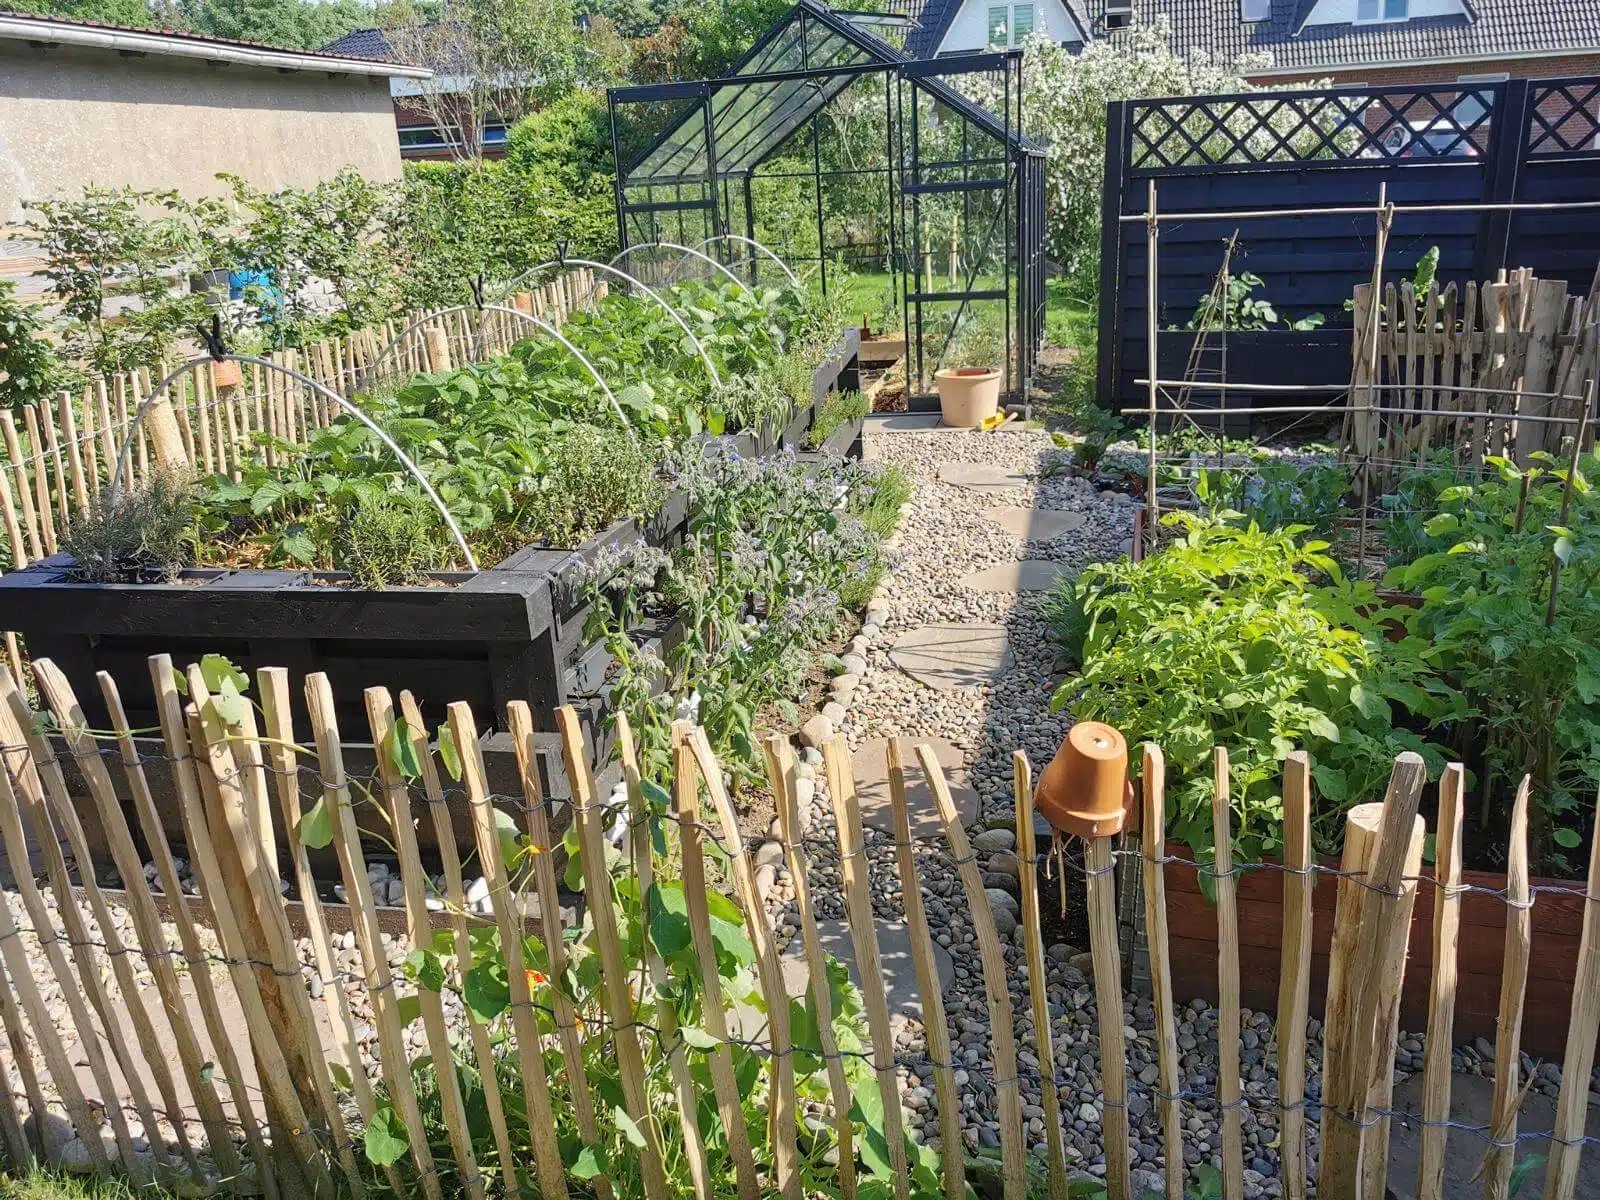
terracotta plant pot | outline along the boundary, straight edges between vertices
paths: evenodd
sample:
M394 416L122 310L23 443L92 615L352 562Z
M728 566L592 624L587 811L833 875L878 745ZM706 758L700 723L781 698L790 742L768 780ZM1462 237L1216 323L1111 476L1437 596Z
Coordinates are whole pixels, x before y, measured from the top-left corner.
M1037 810L1057 830L1083 838L1109 837L1122 831L1132 804L1132 791L1127 775L1127 744L1122 734L1110 726L1093 720L1074 724L1040 779L1035 795Z
M243 378L241 364L234 361L212 361L211 368L213 384L216 388L232 388L242 386Z
M941 405L942 422L947 426L969 428L977 426L998 412L1001 371L993 368L953 368L936 371L935 379Z

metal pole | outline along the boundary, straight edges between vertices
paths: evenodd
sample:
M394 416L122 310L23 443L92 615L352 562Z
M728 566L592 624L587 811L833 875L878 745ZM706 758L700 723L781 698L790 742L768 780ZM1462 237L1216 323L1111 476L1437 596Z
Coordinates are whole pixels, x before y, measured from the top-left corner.
M618 242L619 251L626 250L628 243L624 207L623 168L618 141L615 98L608 92L609 119L614 165L614 195L617 212Z
M1146 303L1147 364L1149 378L1154 381L1159 374L1157 346L1158 328L1158 254L1159 222L1156 180L1152 178L1148 181L1147 200L1147 270ZM1148 450L1146 503L1149 514L1146 531L1152 551L1155 545L1155 532L1159 517L1159 502L1157 492L1157 416L1158 388L1153 381L1148 388Z
M885 119L886 183L888 262L891 291L898 286L896 225L897 221L894 175L894 136L895 130L892 87L893 74L885 73ZM904 314L902 314L902 331L904 328Z

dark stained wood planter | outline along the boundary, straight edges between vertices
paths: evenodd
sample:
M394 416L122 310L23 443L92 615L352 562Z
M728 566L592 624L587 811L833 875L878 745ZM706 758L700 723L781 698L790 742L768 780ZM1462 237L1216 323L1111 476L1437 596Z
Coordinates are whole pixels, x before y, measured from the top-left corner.
M225 654L249 673L268 665L289 668L297 729L308 729L302 679L315 671L327 672L339 705L336 716L348 746L367 728L362 690L373 685L414 692L429 721L441 721L446 703L466 700L494 734L509 700L526 699L532 708L548 795L570 796L554 731L554 709L571 703L585 725L595 766L607 759L609 746L600 732L609 697L604 682L608 661L583 635L587 613L574 577L583 560L638 537L668 548L682 540L690 517L683 494L674 492L660 512L645 522L621 521L576 548L525 547L486 571L437 575L436 585L370 590L341 586L344 576L301 570L191 569L175 583L83 584L69 579L70 557L61 554L0 578L0 628L20 633L30 656L50 658L65 672L95 728L110 725L94 674L104 669L117 680L134 728L157 725L146 659L167 652L181 666L207 653ZM738 435L733 442L746 457L801 446L819 405L831 391L856 387L858 335L850 329L813 375L812 400L783 427ZM644 628L635 633L642 644L670 645L673 629ZM518 785L514 771L490 784L508 792ZM460 826L457 835L471 845L471 828ZM169 833L182 840L175 817Z
M1523 1029L1523 1049L1532 1055L1559 1056L1564 1050L1582 926L1584 883L1535 878L1532 885L1570 888L1574 894L1538 893L1532 911L1532 950ZM1458 958L1459 974L1452 1045L1479 1037L1495 1040L1507 908L1501 898L1467 891L1462 897ZM1174 995L1179 1003L1194 997L1218 1000L1216 909L1200 893L1196 871L1179 863L1166 867L1166 887ZM1251 1009L1276 1011L1280 975L1284 876L1274 870L1243 872L1238 887L1242 1003ZM1400 1022L1407 1032L1425 1033L1432 964L1432 926L1437 887L1420 881L1414 908ZM1318 875L1313 895L1312 1014L1320 1017L1326 984L1338 880ZM1463 884L1499 890L1506 886L1505 875L1464 870Z

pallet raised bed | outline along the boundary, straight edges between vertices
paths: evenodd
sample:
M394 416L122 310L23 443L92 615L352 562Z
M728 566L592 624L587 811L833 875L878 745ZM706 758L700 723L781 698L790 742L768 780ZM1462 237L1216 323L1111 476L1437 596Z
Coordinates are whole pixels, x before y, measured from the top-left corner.
M97 728L108 724L94 674L104 669L125 682L124 702L135 728L157 723L144 661L151 655L167 652L180 664L212 652L226 655L249 673L270 664L289 668L298 727L307 728L301 688L306 674L326 671L342 704L336 715L347 738L367 727L360 694L368 685L413 692L430 720L442 719L445 704L464 699L479 713L501 715L510 699L527 700L539 731L552 732L554 709L570 702L583 716L597 761L605 748L597 733L605 710L604 667L582 635L585 615L573 577L579 562L612 544L642 538L667 547L682 539L689 517L683 495L673 493L661 512L647 522L621 521L575 548L526 547L480 573L439 573L431 586L353 589L342 575L304 570L187 570L173 583L87 585L69 579L69 558L61 554L0 578L0 627L20 634L31 657L50 657L65 672ZM783 428L737 435L742 454L763 454L781 446L798 449L824 396L856 385L858 337L851 329L814 373L812 401ZM552 736L543 758L550 794L568 795ZM670 638L666 629L645 636Z
M1521 1040L1529 1054L1559 1057L1564 1050L1577 965L1586 885L1582 882L1535 878L1532 886L1571 890L1539 893L1532 910L1532 950ZM1481 1036L1493 1041L1496 1031L1507 906L1500 896L1468 891L1462 897L1453 1042L1458 1044ZM1271 1012L1276 1010L1281 966L1284 875L1274 870L1245 871L1238 880L1241 1001L1248 1008ZM1176 866L1165 874L1174 995L1218 999L1217 909L1200 893L1197 871ZM1430 881L1419 883L1410 930L1409 953L1401 1001L1401 1028L1425 1032L1432 961L1432 925L1437 889ZM1311 995L1319 998L1325 993L1338 880L1326 877L1314 879ZM1462 884L1499 891L1507 886L1504 874L1463 870Z

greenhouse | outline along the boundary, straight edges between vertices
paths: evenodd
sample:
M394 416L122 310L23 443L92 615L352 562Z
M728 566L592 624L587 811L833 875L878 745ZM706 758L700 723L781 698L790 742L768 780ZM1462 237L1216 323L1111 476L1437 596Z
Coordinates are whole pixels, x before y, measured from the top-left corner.
M906 330L908 383L913 407L931 406L932 376L970 344L982 343L1005 369L1005 391L1025 404L1044 331L1044 153L1020 133L1022 95L1021 54L1012 50L914 62L872 28L892 37L900 21L881 14L848 14L802 0L725 75L715 79L625 87L609 91L619 240L635 264L653 247L697 248L756 278L786 262L813 275L824 292L836 292L868 325Z

